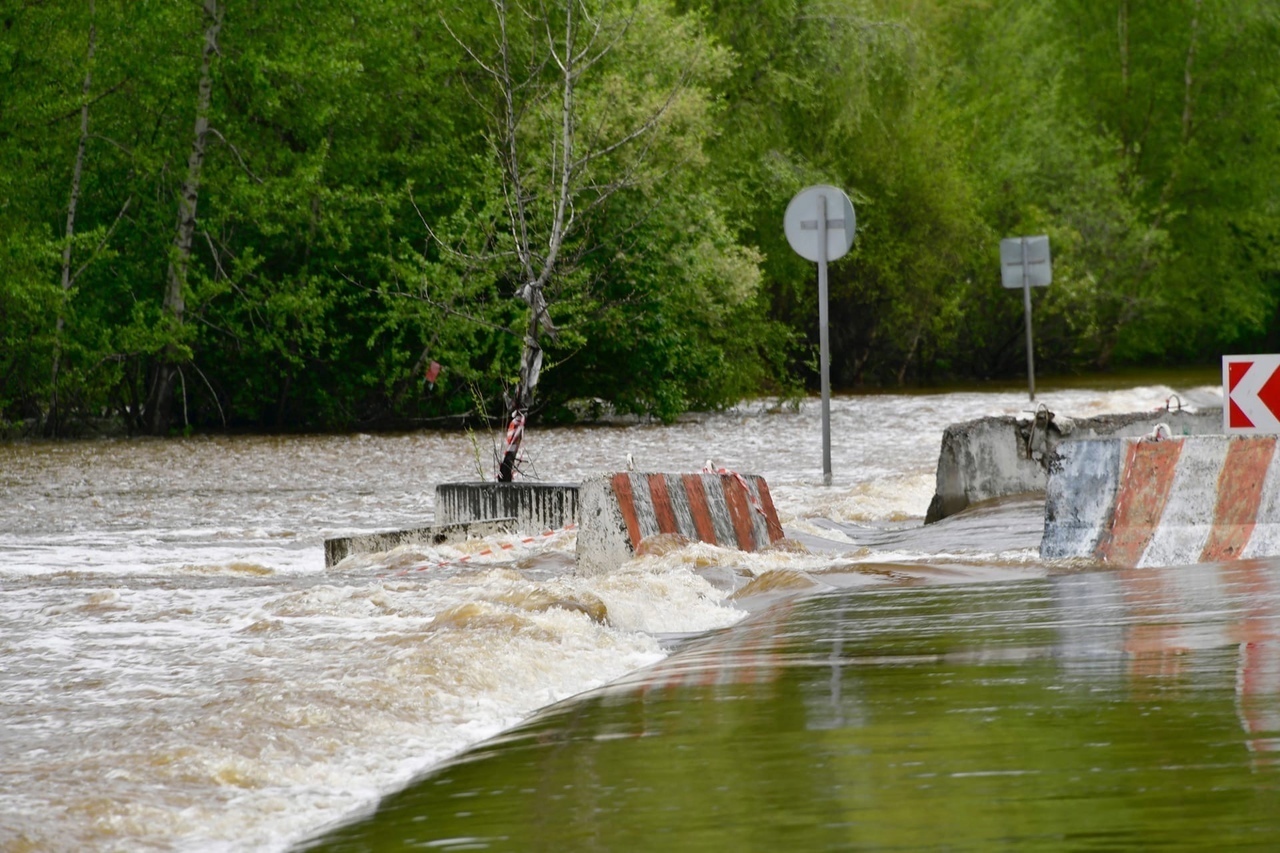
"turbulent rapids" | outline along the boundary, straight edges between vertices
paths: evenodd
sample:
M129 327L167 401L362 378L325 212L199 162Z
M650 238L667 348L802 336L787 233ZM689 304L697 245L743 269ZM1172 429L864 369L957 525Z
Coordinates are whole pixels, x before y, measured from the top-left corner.
M0 749L6 783L0 787L0 850L284 850L323 826L351 819L450 756L525 719L538 709L654 665L686 638L729 626L780 601L824 590L1046 577L1052 567L1039 560L1040 505L1018 499L923 528L943 429L949 423L987 415L1024 414L1028 406L1018 392L838 397L833 404L834 485L822 486L817 405L777 409L756 403L674 425L540 430L529 434L530 477L567 482L634 463L647 470L696 471L707 461L766 477L791 546L749 554L698 543L636 558L597 578L574 573L572 529L541 536L507 534L451 545L411 546L354 558L325 571L323 539L430 523L435 484L489 476L468 436L451 433L271 438L236 437L0 444ZM1060 391L1041 395L1053 410L1076 416L1157 408L1177 389L1160 386L1111 391Z

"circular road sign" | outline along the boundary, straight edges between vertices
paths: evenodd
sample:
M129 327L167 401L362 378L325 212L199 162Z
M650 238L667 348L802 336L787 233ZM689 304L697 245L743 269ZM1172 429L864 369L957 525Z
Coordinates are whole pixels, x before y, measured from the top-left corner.
M811 261L830 261L840 258L848 252L853 242L856 222L853 206L847 195L841 189L828 185L815 185L800 191L789 203L784 218L784 229L789 244L802 257ZM820 258L818 211L825 198L827 244L825 258Z

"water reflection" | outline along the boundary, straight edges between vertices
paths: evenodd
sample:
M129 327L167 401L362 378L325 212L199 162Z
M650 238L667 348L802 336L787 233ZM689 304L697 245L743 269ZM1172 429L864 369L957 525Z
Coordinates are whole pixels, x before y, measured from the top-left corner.
M1257 760L1274 761L1268 754L1280 749L1280 701L1280 627L1277 623L1277 601L1280 596L1280 578L1276 561L1248 561L1200 565L1160 571L1133 569L1055 579L1060 609L1067 615L1062 631L1068 669L1088 668L1090 678L1100 678L1104 672L1123 682L1134 696L1155 697L1173 685L1192 686L1208 677L1201 670L1215 662L1210 650L1229 649L1235 657L1235 666L1212 675L1233 674L1237 714L1246 737L1244 743Z
M488 742L384 803L377 816L328 836L318 849L742 849L959 848L1111 849L1125 847L1274 849L1280 842L1280 776L1273 758L1280 733L1280 562L1255 562L1073 574L1026 581L966 586L846 590L779 605L725 631L693 641L665 662L551 710L499 740Z

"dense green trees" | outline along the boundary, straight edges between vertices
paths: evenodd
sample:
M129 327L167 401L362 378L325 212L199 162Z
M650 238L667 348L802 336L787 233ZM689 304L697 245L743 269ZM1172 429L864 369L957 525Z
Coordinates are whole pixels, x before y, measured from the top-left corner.
M1158 5L1130 0L558 0L320 0L287 6L238 0L0 0L0 420L32 419L52 435L105 412L150 433L185 427L326 428L421 422L520 403L536 355L543 360L534 411L559 416L573 398L600 398L622 410L666 416L812 380L816 319L813 269L787 248L779 221L789 197L811 182L846 186L859 212L856 248L831 269L835 385L1014 375L1022 370L1021 301L998 285L997 243L1004 235L1049 233L1054 250L1055 286L1036 293L1038 364L1055 371L1213 358L1224 350L1280 346L1280 214L1274 180L1280 157L1280 2L1185 0ZM423 380L432 361L444 366L434 384Z
M970 77L959 90L977 130L970 144L975 166L1006 181L985 183L984 218L1008 232L1049 232L1057 255L1055 286L1043 295L1046 330L1061 342L1045 363L1060 368L1076 365L1210 357L1235 346L1267 346L1277 306L1275 189L1268 177L1278 166L1276 63L1280 46L1280 8L1273 2L1225 3L1199 0L1157 5L1120 0L1109 3L1069 2L1020 6L998 23L973 6L950 42L963 50L961 64ZM980 94L994 79L998 94Z

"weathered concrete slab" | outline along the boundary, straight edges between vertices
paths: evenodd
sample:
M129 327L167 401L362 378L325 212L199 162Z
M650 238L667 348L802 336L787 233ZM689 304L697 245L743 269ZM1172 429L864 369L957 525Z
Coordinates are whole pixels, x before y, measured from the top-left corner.
M532 532L565 527L578 522L578 484L523 482L506 483L490 482L443 483L436 487L435 518L440 525L499 518L514 518L518 529Z
M329 539L325 540L325 568L331 568L350 555L383 552L407 544L441 545L464 541L470 537L482 537L514 532L517 526L515 518L496 518L480 521L474 521L430 526L408 530L384 532Z
M940 520L970 506L993 498L1030 493L1044 493L1047 485L1049 461L1058 446L1065 442L1104 437L1140 436L1150 433L1159 422L1167 425L1173 436L1222 434L1221 408L1208 408L1193 412L1186 410L1161 410L1073 419L1043 410L1034 418L990 417L952 425L944 430L936 476L936 490L926 515L926 524Z
M678 474L625 472L595 476L582 484L577 549L578 572L588 574L602 573L630 559L643 539L660 534L674 534L726 547L757 550L784 536L765 480L759 476L712 473Z
M1196 436L1158 440L1127 438L1087 440L1062 444L1054 456L1047 488L1042 556L1049 558L1082 558L1124 567L1180 565L1280 555L1280 475L1275 436Z
M1085 440L1059 448L1056 459L1052 462L1046 497L1044 536L1041 543L1042 556L1055 557L1092 555L1109 520L1119 482L1124 443L1117 440ZM1051 508L1048 494L1054 495Z

